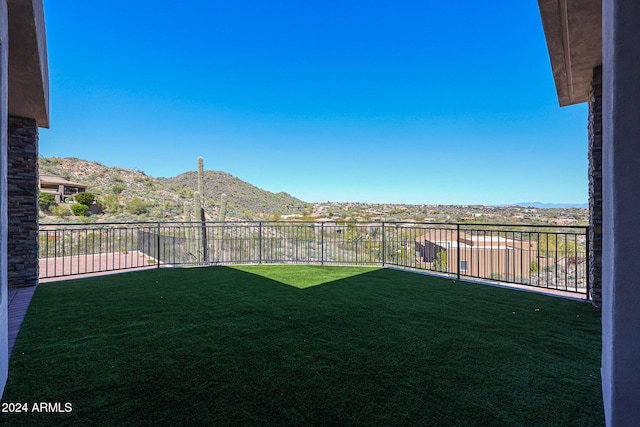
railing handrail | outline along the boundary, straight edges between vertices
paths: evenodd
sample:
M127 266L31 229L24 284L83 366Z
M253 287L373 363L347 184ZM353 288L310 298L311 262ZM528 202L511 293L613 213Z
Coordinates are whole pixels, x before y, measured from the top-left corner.
M452 222L407 221L357 221L337 220L325 221L303 220L228 220L224 221L212 220L207 220L205 224L241 224L276 223L299 224L343 224L368 226L380 224L387 224L432 225L437 226L447 225L452 227L461 226L485 227L542 228L588 230L589 225L562 225L554 224L486 223ZM39 226L90 226L113 225L147 225L154 226L158 224L197 224L202 225L201 221L156 221L134 221L112 222L78 223L74 222L52 223L40 223Z

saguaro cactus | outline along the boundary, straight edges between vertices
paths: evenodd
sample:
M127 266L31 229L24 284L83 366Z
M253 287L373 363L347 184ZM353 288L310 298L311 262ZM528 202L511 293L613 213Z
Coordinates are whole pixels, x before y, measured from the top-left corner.
M191 222L191 208L189 202L184 202L184 222Z
M199 207L204 207L204 201L205 197L204 190L204 173L203 158L200 156L198 159L197 185L198 185L197 191L199 191L202 198L201 201L202 205L199 205Z
M199 220L199 214L201 199L199 191L195 191L194 194L193 208L194 220L195 221ZM195 229L195 235L194 237L197 245L199 246L201 241L201 228L196 226ZM197 247L198 251L201 248Z
M200 220L201 224L199 235L202 246L203 260L206 264L208 261L208 249L206 231L206 220L204 208L204 167L201 155L198 159L198 190L194 194L194 211L196 218Z
M219 215L219 221L224 222L226 218L227 198L226 194L222 193L221 197Z
M196 213L196 218L200 219L199 216L199 210L201 206L201 196L199 191L195 191L194 194L194 213Z

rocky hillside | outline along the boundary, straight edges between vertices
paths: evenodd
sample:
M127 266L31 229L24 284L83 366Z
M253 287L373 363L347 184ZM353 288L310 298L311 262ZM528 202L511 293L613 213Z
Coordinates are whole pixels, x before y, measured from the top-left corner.
M272 215L278 213L284 214L290 212L293 207L306 206L304 202L284 192L273 193L260 189L225 172L208 170L204 172L204 196L208 206L218 206L223 193L227 195L228 204L226 210L233 212L238 216ZM197 188L197 172L193 171L184 173L174 178L163 178L157 179L161 184L181 194L191 196L191 190Z
M105 209L105 213L94 219L102 221L119 220L133 221L138 220L183 220L183 207L185 202L193 202L193 193L197 186L197 175L195 171L185 173L173 178L154 178L141 171L116 167L109 167L98 163L75 158L53 158L40 158L40 174L61 176L72 181L82 183L88 186L88 191L96 195ZM308 204L286 193L272 193L258 188L227 173L209 170L204 172L204 190L205 210L208 219L217 220L221 194L227 194L227 219L254 219L269 218L277 214L287 214L292 212L294 206L307 208ZM131 208L134 203L138 209Z

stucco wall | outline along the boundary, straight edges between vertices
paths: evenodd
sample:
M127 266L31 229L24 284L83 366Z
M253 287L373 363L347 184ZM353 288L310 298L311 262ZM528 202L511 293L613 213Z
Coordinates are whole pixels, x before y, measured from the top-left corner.
M637 75L640 62L640 33L637 26L640 21L640 3L636 0L603 0L603 242L602 327L603 331L602 374L605 415L607 426L640 426L640 335L637 330L640 323L640 264L636 259L640 249L640 223L638 215L640 211L640 173L640 119L640 80Z

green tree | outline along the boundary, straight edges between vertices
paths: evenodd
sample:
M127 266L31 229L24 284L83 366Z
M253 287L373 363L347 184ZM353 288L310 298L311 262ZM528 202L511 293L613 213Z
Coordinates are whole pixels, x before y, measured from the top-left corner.
M584 253L585 249L583 245L575 241L570 234L539 233L536 237L531 239L533 241L537 241L538 254L543 257L551 257L555 258L556 254L560 257L567 255L572 255L576 253Z
M95 199L95 195L91 193L87 192L83 192L75 195L75 200L80 204L82 204L88 206L92 204Z
M119 198L118 194L109 194L104 196L103 196L100 203L103 208L109 213L113 215L116 215L120 213L121 209Z
M67 206L61 205L56 205L51 208L51 213L56 216L61 218L69 216L71 212Z
M44 192L40 192L39 195L39 199L38 203L41 210L48 210L52 207L50 206L56 205L55 200L55 196L52 194Z
M445 272L447 271L447 255L446 251L442 250L436 255L436 258L433 264L433 267L436 271Z
M178 193L187 198L193 198L194 196L194 190L190 188L185 188L181 190Z
M539 269L539 264L536 260L530 262L530 272L533 274L538 273Z
M129 212L135 215L140 215L148 212L148 204L144 201L137 197L135 197L127 203L126 208Z
M84 216L88 209L88 206L80 203L77 203L72 205L71 204L70 208L72 212L75 216Z
M110 187L110 190L112 193L117 195L123 192L126 187L124 183L118 182L117 182Z

